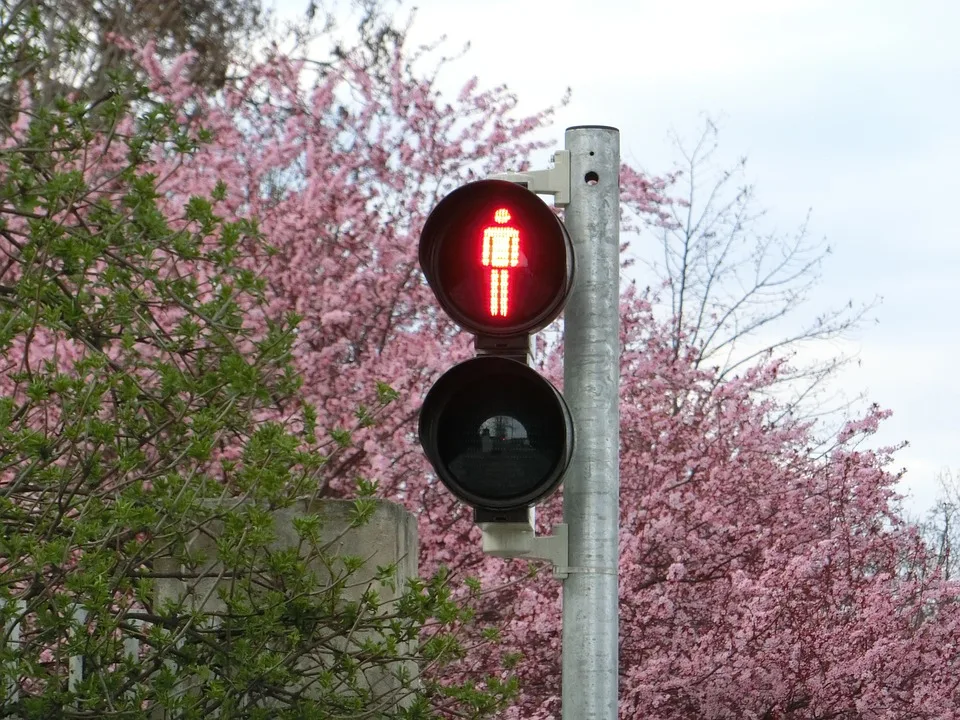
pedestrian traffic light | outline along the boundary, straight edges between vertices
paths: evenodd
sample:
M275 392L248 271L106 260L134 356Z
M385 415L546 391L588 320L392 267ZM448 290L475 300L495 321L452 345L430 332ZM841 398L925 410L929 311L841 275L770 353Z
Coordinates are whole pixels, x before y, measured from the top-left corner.
M574 259L571 241L561 221L546 203L521 185L501 180L485 180L464 185L445 196L428 217L420 237L419 258L424 273L440 305L456 323L476 336L479 356L458 364L442 376L429 391L420 413L419 436L426 455L440 479L453 494L476 510L479 522L514 521L558 489L573 453L574 423L562 395L526 363L530 334L551 323L560 313L573 284Z

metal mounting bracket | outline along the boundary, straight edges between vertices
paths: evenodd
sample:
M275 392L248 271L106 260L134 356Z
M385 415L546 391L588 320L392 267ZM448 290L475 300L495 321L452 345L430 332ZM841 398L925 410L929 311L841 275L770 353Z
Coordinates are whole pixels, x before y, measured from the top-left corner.
M558 524L553 527L553 534L549 536L536 536L533 524L533 515L531 511L530 522L486 522L478 523L482 533L482 549L485 554L503 558L517 558L529 560L546 560L552 564L554 577L562 580L568 576L568 528L566 524Z
M477 356L490 355L509 358L532 367L532 358L530 336L524 333L523 335L503 337L484 335L475 335L475 351Z
M543 170L515 173L511 172L494 174L489 178L509 181L523 186L535 193L554 196L554 206L563 208L569 204L571 183L570 170L570 152L566 150L560 150L555 152L551 159L554 167Z

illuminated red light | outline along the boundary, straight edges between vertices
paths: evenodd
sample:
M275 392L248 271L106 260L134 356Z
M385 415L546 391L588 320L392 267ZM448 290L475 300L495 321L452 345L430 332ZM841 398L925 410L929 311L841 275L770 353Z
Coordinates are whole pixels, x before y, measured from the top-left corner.
M507 208L498 208L494 214L494 221L498 224L488 226L483 229L481 244L481 265L489 269L489 282L483 285L489 288L489 311L491 317L509 317L509 268L519 265L520 247L520 235L518 229L506 224L513 218Z

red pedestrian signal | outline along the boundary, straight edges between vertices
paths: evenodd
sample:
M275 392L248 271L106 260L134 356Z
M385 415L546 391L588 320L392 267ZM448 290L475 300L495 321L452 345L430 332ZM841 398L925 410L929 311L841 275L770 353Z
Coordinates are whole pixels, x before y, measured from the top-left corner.
M551 208L533 193L516 184L498 180L484 180L460 187L444 198L430 215L421 234L419 253L420 264L441 306L463 328L475 334L500 336L528 334L542 328L558 316L571 288L574 269L572 245L565 229Z
M490 316L509 318L509 269L519 265L520 247L520 234L518 228L507 224L513 218L508 209L500 208L494 212L494 221L499 224L484 228L482 242L481 262L484 267L490 268L489 302Z

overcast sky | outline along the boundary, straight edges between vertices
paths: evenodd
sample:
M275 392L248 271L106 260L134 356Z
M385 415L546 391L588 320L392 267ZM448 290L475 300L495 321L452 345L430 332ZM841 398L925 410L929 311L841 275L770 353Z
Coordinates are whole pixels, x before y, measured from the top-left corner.
M960 3L955 0L831 0L589 0L419 0L412 40L427 43L445 34L450 53L469 41L472 49L444 75L452 91L473 74L485 85L505 83L521 98L521 109L532 112L556 102L570 86L573 100L560 114L550 136L562 147L564 127L579 124L609 124L620 128L623 159L653 174L669 171L677 155L668 138L672 131L693 139L702 127L704 114L719 120L721 151L728 157L749 156L748 173L772 227L794 230L812 208L811 232L826 239L834 250L813 301L824 305L884 297L872 322L838 348L858 353L860 361L836 381L849 397L865 391L870 400L895 411L877 438L881 445L909 441L895 464L908 470L902 487L910 514L919 515L934 502L938 472L960 468L960 373L956 372L960 323L960 249L956 218L960 154ZM301 11L305 0L280 0L280 12Z

